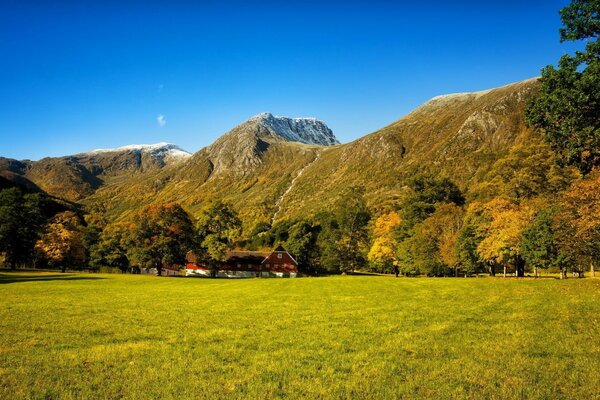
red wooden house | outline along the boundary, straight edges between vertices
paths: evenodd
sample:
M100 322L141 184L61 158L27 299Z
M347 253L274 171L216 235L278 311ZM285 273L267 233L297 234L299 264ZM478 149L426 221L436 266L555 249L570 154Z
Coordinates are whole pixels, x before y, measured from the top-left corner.
M296 261L281 245L271 252L233 251L227 253L227 260L214 271L207 264L203 263L193 251L189 251L186 256L186 276L205 276L228 277L296 277L298 272L298 265Z

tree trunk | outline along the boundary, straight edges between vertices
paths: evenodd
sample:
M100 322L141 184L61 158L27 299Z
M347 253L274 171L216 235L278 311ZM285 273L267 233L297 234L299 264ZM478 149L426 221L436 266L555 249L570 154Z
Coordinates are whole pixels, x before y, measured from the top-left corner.
M590 275L591 277L595 277L595 274L594 263L592 260L590 263Z
M506 275L507 269L505 264L503 267L503 277L506 278Z
M489 266L489 275L493 277L495 277L496 276L495 265L491 264Z
M538 278L538 268L536 265L534 268L534 277L537 278Z
M525 262L522 257L518 256L516 256L515 262L516 276L519 277L524 277L525 275Z

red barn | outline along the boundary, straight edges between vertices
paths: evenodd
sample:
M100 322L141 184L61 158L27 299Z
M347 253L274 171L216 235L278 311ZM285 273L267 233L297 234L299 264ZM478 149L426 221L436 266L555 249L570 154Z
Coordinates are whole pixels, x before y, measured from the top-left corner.
M232 251L227 253L227 260L215 271L217 277L296 277L298 272L298 265L295 259L281 246L270 252ZM209 266L201 262L193 251L189 251L186 256L186 276L213 276L213 272Z

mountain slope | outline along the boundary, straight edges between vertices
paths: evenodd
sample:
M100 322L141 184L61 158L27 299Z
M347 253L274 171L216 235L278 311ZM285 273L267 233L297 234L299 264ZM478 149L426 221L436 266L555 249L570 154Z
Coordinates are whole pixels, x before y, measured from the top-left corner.
M371 206L379 207L402 197L406 180L418 171L426 171L447 176L458 184L467 194L471 187L484 179L493 162L504 156L513 144L530 141L533 133L526 126L523 113L528 100L537 91L537 80L533 79L482 92L440 96L432 99L405 117L382 129L348 144L324 151L316 164L297 181L295 187L288 195L281 214L288 218L295 218L316 213L332 204L342 189L350 185L363 185L367 190L367 197Z
M268 220L277 208L277 201L304 167L315 160L319 151L325 147L319 143L333 144L339 143L329 128L322 122L315 119L274 117L270 114L259 114L232 129L209 146L200 150L187 160L176 167L169 167L155 173L149 174L135 182L125 181L104 187L85 201L91 203L102 202L114 218L124 218L133 209L142 204L178 201L194 213L199 212L209 200L222 199L233 202L247 221Z
M168 165L174 165L190 157L191 154L174 145L166 143L161 143L153 145L135 145L112 149L101 149L64 157L45 158L38 161L19 161L0 157L0 175L6 179L24 185L37 187L51 195L73 201L77 201L92 194L107 181L120 176L150 172L161 169Z
M434 98L405 117L382 129L348 144L332 146L314 146L290 141L275 131L268 115L254 117L232 130L176 168L165 168L134 183L127 181L101 188L85 202L103 202L113 218L126 218L129 212L143 204L178 201L195 215L212 199L221 199L231 202L239 211L248 230L259 221L268 222L307 217L332 208L341 191L352 184L366 186L369 205L376 208L398 201L405 194L405 181L420 170L451 177L467 194L471 188L484 180L493 162L506 155L513 145L532 141L532 133L525 125L523 114L527 101L538 87L534 79L483 92L449 95Z

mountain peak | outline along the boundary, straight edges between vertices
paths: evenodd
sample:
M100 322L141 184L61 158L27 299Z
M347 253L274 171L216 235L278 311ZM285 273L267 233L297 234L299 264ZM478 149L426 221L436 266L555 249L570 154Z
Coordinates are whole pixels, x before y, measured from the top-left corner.
M340 144L331 129L322 121L315 118L293 118L282 116L275 116L267 111L254 116L247 121L258 123L272 133L277 135L288 141L324 146L328 146Z

